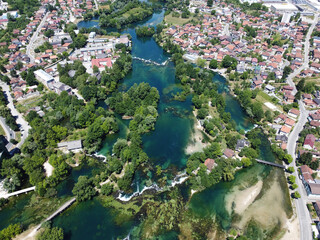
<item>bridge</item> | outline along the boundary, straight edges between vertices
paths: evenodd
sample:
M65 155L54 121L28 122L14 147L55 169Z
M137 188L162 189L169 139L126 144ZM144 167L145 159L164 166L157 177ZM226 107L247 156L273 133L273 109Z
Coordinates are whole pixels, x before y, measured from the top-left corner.
M275 163L271 162L258 159L255 160L259 163L268 165L280 168L285 169L286 167L280 164Z
M56 211L48 217L40 224L35 228L35 231L38 231L41 227L41 226L43 223L51 220L62 212L70 206L76 201L76 198L75 197L71 199L65 203Z
M32 187L24 189L14 192L2 195L2 197L0 194L0 198L8 198L14 196L16 196L20 194L30 192L30 191L34 191L35 190L35 186Z

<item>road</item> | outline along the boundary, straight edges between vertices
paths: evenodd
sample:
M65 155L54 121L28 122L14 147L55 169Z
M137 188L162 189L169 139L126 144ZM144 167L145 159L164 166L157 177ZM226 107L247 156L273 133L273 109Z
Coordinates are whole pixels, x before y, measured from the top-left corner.
M36 31L34 33L31 39L30 40L29 44L28 44L26 49L26 53L30 59L30 61L32 64L35 60L34 56L31 53L35 41L38 37L38 35L41 29L46 21L47 18L49 14L49 12L47 12L38 26Z
M297 189L301 196L301 198L294 200L299 221L300 225L300 240L312 240L311 219L307 208L306 203L308 199L307 194L304 187L299 179L298 172L295 159L296 159L296 143L298 139L299 135L307 121L309 111L305 109L303 102L299 100L300 115L298 121L295 126L293 130L290 134L288 138L287 149L288 153L292 156L293 162L289 165L295 168L293 175L297 178L298 189ZM308 31L305 39L304 50L304 59L302 66L296 70L288 76L287 81L294 89L292 94L296 94L297 90L293 80L300 72L309 67L309 62L310 38L315 26L318 21L318 14L316 14L314 20Z
M94 0L96 10L98 11L99 9L98 5L97 0Z
M296 178L296 181L298 185L297 191L301 194L301 198L294 200L296 208L298 219L299 217L300 229L300 240L312 240L311 219L306 205L307 199L307 194L303 185L299 178L295 159L297 158L295 153L296 149L296 143L298 139L300 133L303 129L304 126L307 121L307 118L310 112L306 110L303 103L299 100L300 112L300 117L293 130L290 134L288 138L288 142L287 147L288 152L292 157L294 159L290 165L290 166L294 167L295 170L293 174Z
M222 33L223 36L230 36L229 25L230 24L226 24Z
M7 143L6 147L8 151L9 153L13 145L10 141L11 139L15 139L15 132L6 124L6 120L2 117L0 117L0 124L2 128L3 128L5 133L7 137L8 145Z
M0 80L0 85L5 93L6 93L8 102L9 102L7 106L11 111L12 116L16 118L16 121L20 129L21 133L21 139L19 143L18 143L16 147L20 149L24 142L28 136L28 132L31 127L29 125L27 121L23 118L22 114L18 112L13 103L13 99L10 93L10 90L9 85L1 81Z
M287 82L288 82L290 86L294 87L293 94L296 94L297 91L294 83L293 80L299 73L309 67L309 58L310 42L310 38L313 31L317 22L318 22L318 14L316 14L314 18L314 21L310 27L308 31L305 39L304 48L304 60L302 66L294 70L287 78Z

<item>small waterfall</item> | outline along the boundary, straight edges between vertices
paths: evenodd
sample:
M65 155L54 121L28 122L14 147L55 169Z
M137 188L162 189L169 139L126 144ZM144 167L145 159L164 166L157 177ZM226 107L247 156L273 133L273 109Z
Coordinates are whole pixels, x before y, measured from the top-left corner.
M165 66L168 62L170 60L167 60L161 63L156 62L149 59L145 59L138 57L132 57L132 59L135 59L143 62L148 63L159 66Z
M172 182L170 187L173 187L177 185L181 184L188 179L189 176L184 172L184 173L177 175Z
M157 191L159 191L162 189L156 184L152 184L152 185L148 187L146 186L145 185L141 191L140 192L138 187L138 190L130 195L127 195L122 193L121 192L117 198L118 199L121 201L126 202L131 200L132 198L143 194L144 191L148 190L153 189Z
M117 198L118 199L121 201L126 202L131 200L132 198L143 194L144 191L153 189L157 191L158 192L166 189L168 188L161 188L156 184L155 183L150 186L144 186L142 190L140 192L139 189L139 185L137 182L137 191L131 194L132 195L127 195L122 193L121 192ZM181 184L187 180L189 176L188 176L185 172L180 174L175 177L170 185L171 186L167 186L169 189L174 187L177 185Z
M101 154L98 154L97 152L89 156L92 156L98 158L102 158L104 163L105 161L106 163L107 157Z

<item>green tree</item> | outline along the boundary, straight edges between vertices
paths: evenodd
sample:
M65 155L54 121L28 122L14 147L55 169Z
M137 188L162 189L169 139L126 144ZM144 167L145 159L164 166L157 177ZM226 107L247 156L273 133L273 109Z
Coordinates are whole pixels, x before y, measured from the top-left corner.
M17 235L21 233L22 232L22 228L21 228L20 224L10 224L8 227L0 231L0 239L3 240L9 240L13 238Z
M296 86L297 90L299 91L303 91L305 84L305 79L304 78L300 80Z
M113 192L113 185L107 183L107 184L102 185L101 189L101 193L104 195L108 196L109 195Z
M201 108L198 110L197 117L200 119L204 119L208 114L208 110L205 108Z
M212 59L209 64L209 68L213 69L217 69L218 67L218 61L214 59Z
M242 157L241 161L244 167L248 167L252 165L252 160L251 162L250 158L245 158L247 157L243 158Z
M290 164L293 160L292 156L289 154L285 154L284 159L286 163L286 164Z
M292 175L291 174L288 178L288 179L290 183L290 184L294 184L296 180L296 177Z
M293 195L293 197L297 199L301 197L300 193L297 191L295 191Z
M227 55L223 58L222 62L222 66L223 68L227 68L231 67L232 69L236 69L237 65L237 60L234 58L228 55Z
M197 61L197 65L202 68L205 67L206 62L207 61L201 58L198 58Z
M95 185L94 187L93 181L86 176L79 176L78 181L75 185L72 191L73 194L76 195L77 201L79 201L79 202L92 199L96 194Z
M99 68L95 65L93 67L93 71L94 73L98 73L99 72Z
M310 164L312 160L312 153L308 152L306 153L302 153L304 154L300 155L299 162L302 164L306 165L310 165Z
M294 171L294 167L288 167L287 170L289 173L293 173Z

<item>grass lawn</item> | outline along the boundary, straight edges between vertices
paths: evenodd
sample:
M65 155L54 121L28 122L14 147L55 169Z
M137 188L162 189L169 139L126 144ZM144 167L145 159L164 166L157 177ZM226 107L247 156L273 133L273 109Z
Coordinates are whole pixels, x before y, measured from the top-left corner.
M252 102L258 102L262 104L262 109L265 111L270 110L272 112L273 110L269 108L269 107L264 104L268 102L270 103L277 107L278 111L283 111L282 107L279 105L272 102L273 97L270 96L266 93L262 91L259 91L256 97Z
M0 124L0 135L6 136L5 135L5 134L4 130L1 126Z
M16 132L15 136L15 140L18 142L22 141L21 140L21 132Z
M82 139L85 139L87 133L87 129L77 129L79 130L74 130L67 138L65 141L70 141Z
M39 96L22 101L19 102L16 106L18 111L22 113L26 113L30 108L38 106L39 101L41 101L41 97L42 97L41 95Z
M262 91L259 91L256 97L256 100L259 102L263 103L267 102L271 102L272 104L272 97L271 97L266 93Z
M174 17L173 18L172 13L168 14L170 15L165 16L165 21L169 24L178 25L182 25L186 23L191 20L192 20L192 17L187 18L183 18L179 17L180 18Z
M105 9L109 10L110 9L110 5L99 5L99 9Z
M315 144L314 144L316 149L320 149L320 142L316 141Z

